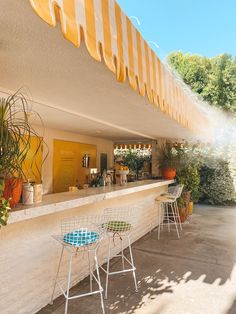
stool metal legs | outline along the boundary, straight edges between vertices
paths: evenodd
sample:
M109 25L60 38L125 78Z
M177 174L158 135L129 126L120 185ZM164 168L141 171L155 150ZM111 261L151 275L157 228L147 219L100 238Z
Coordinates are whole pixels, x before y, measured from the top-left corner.
M164 225L167 225L168 230L170 233L170 225L173 224L174 224L176 229L178 239L180 236L178 226L179 225L181 231L182 229L182 227L180 218L177 205L176 202L161 202L160 205L158 217L159 222L158 233L158 241L160 238L160 233L161 227L162 229Z
M176 216L175 210L173 204L174 203L170 203L169 205L171 209L172 214L174 223L176 230L178 238L180 238L178 227L178 223L177 219L178 219ZM168 205L167 206L168 208Z
M92 273L91 265L90 258L90 251L88 250L87 254L88 252L88 259L89 271L89 275L90 279L89 277L90 285L90 292L92 292L92 283L93 285L92 280L93 282L93 277L91 273Z
M133 272L133 276L135 288L135 291L138 292L137 282L136 277L136 272L135 274L136 266L135 268L134 263L132 251L130 239L129 235L128 238L128 243L130 255L131 262L128 261L128 262L132 267L131 271Z
M59 276L60 267L64 251L64 246L62 246L61 254L60 257L58 266L56 276L54 283L52 295L50 304L52 305L53 303L55 290L57 282L58 274Z
M67 290L65 294L66 301L65 306L65 314L67 314L68 308L69 294L71 279L72 262L72 259L73 255L71 253L69 261L68 277L67 286Z
M109 276L110 261L110 257L111 243L111 237L109 237L108 251L107 262L107 266L106 270L102 267L101 266L102 270L104 270L106 274L105 294L104 298L107 299L108 290Z
M103 293L103 287L102 289L101 283L99 271L99 267L96 253L95 256L95 268L96 266L97 280L95 276L95 279L97 281L99 288L100 297L101 301L102 313L105 314L104 304L103 300L103 296L102 291Z
M162 203L160 203L160 206L158 210L158 221L159 225L158 230L158 241L160 238L160 231L163 226L163 222L162 224L164 217L164 208L163 210L164 204Z
M178 222L179 222L180 230L182 230L182 225L181 221L178 207L177 202L176 200L174 203L173 203L177 218Z
M108 236L109 240L108 245L108 250L107 263L106 268L105 268L101 266L101 268L106 274L105 294L104 298L107 299L108 292L109 276L117 274L123 274L123 275L128 272L132 272L134 281L135 289L136 293L138 290L136 276L135 272L136 268L134 265L132 250L131 246L130 237L129 235L125 235L121 237L120 236L121 246L121 250L120 254L118 254L114 257L120 257L122 261L122 270L116 271L110 271L110 267L111 249L111 242L112 242L114 238L115 237L110 235ZM130 256L129 260L124 254L124 238L127 238L129 251ZM125 262L126 262L132 267L128 268L125 268Z
M73 257L76 257L81 251L67 249L70 251L68 270L67 285L66 291L62 288L58 281L58 277L65 247L63 245L61 253L55 281L51 300L51 305L53 302L56 285L58 285L64 296L66 300L65 305L65 314L67 314L68 310L68 302L70 299L74 299L99 293L100 295L102 311L103 314L105 313L103 299L103 294L102 296L103 289L101 285L100 277L99 272L99 267L97 259L97 249L91 250L87 250L88 255L89 273L90 279L89 277L90 285L90 292L76 295L70 297L69 294L71 283L72 263ZM90 252L94 252L94 263L96 274L96 276L93 272L93 268L90 261ZM95 280L98 286L98 289L93 291L92 283L93 279Z

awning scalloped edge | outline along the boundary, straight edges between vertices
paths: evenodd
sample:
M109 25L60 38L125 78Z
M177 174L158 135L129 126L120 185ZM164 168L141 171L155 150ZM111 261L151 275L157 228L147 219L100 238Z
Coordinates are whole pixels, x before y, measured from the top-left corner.
M58 19L59 20L64 37L78 47L83 39L89 53L95 60L100 61L103 59L107 67L116 74L116 77L119 82L123 82L128 78L130 86L135 90L139 91L140 95L148 97L149 101L157 106L161 111L169 116L184 127L189 129L194 132L202 133L202 128L207 121L203 114L199 111L195 104L175 78L172 73L168 70L143 38L127 16L123 12L114 0L29 0L35 12L46 22L55 28Z

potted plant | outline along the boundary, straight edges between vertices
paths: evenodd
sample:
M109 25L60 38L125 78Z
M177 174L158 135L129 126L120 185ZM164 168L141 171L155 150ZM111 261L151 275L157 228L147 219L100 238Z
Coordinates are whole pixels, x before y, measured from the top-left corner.
M180 149L177 148L180 162L177 170L176 179L177 183L185 185L184 186L183 194L186 201L186 205L188 209L189 214L192 214L193 207L193 203L195 203L198 201L200 193L200 172L199 172L201 161L201 157L198 153L195 146L187 145L180 147Z
M162 172L162 177L165 179L170 180L175 178L176 174L176 169L178 162L178 156L177 151L172 143L168 142L167 142L161 146L159 150L159 166Z
M0 228L5 225L7 224L8 216L9 215L8 212L10 209L10 205L9 200L8 200L3 197L4 185L4 180L0 180Z
M181 222L184 223L187 218L187 212L186 203L183 196L181 195L179 199L177 201L179 213Z
M38 137L39 141L32 158L32 164L34 161L34 157L41 146L43 140L29 123L30 107L27 101L21 93L18 92L6 98L0 98L0 197L1 201L0 206L0 226L6 224L8 215L9 208L16 205L20 199L22 188L23 171L22 166L25 159L30 148L30 139L32 135Z

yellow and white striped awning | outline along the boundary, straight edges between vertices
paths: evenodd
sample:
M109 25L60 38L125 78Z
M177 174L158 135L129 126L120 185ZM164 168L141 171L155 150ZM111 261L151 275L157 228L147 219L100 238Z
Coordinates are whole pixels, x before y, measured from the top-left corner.
M55 26L57 21L60 21L62 32L65 38L71 42L76 46L79 47L82 40L84 40L88 51L92 57L98 61L104 60L105 64L111 71L115 73L118 81L123 82L128 79L131 87L136 90L143 96L147 95L150 102L159 107L159 109L183 126L197 132L202 132L204 126L207 121L203 114L197 107L194 101L175 78L171 72L167 69L147 43L142 37L139 32L114 0L30 0L32 7L39 16L51 26Z

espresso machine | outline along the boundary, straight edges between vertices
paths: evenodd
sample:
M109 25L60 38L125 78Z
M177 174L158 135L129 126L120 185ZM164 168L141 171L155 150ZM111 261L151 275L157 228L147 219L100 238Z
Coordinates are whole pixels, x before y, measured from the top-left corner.
M98 170L97 168L89 168L88 183L91 187L92 186L96 183L97 180Z

